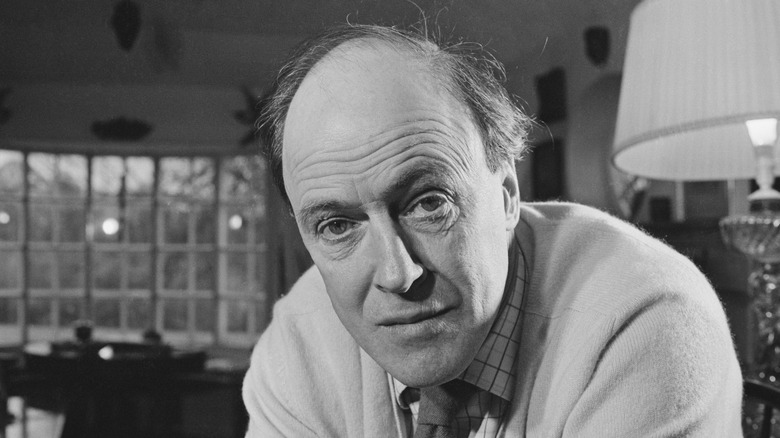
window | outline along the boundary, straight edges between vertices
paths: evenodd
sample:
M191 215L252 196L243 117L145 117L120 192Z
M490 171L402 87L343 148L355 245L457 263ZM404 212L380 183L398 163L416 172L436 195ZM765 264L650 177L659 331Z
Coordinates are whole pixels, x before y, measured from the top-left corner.
M72 338L74 322L82 318L93 321L96 336L106 340L139 339L143 330L154 328L173 344L250 346L268 323L271 303L267 272L273 272L268 251L268 222L266 216L266 175L264 163L256 156L220 157L129 157L28 153L0 150L0 336L6 343Z

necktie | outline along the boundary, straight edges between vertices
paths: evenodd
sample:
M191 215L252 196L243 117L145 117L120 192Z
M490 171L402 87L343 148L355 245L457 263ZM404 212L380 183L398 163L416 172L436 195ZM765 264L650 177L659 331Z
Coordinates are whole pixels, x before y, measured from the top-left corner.
M441 385L420 389L420 407L418 415L417 428L413 438L456 438L457 431L454 425L456 415L478 388L462 380L456 379Z

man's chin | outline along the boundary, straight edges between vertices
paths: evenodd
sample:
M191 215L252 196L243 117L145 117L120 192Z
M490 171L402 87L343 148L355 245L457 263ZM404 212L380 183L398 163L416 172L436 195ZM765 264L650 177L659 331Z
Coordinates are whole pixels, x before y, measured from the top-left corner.
M392 376L399 381L410 387L422 388L439 385L454 379L460 375L464 370L456 370L448 372L441 372L444 370L436 370L433 373L428 370L417 370L405 369L395 374L391 371L389 371Z
M470 362L469 358L451 357L445 354L427 355L416 355L412 354L402 359L395 360L391 359L378 362L391 376L408 386L420 388L438 385L454 379L464 372Z

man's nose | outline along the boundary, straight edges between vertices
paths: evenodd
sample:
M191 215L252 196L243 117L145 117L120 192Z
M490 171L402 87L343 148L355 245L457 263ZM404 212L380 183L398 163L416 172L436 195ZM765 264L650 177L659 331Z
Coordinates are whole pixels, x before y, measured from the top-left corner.
M375 237L373 241L375 260L374 286L384 292L401 294L407 292L415 281L424 275L424 268L419 262L408 245L399 233L394 224L386 224L375 229Z

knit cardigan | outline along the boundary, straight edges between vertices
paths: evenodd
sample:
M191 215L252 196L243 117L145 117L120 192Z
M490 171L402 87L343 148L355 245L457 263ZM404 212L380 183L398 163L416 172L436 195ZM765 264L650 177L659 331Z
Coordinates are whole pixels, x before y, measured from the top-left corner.
M516 232L527 259L530 281L522 314L522 335L516 364L517 378L514 396L500 436L513 437L742 437L740 426L742 378L723 308L708 281L688 259L630 225L591 208L565 203L524 204ZM311 268L275 306L272 322L257 343L242 391L250 419L247 437L405 437L402 418L390 392L387 373L356 344L334 313L318 270Z

